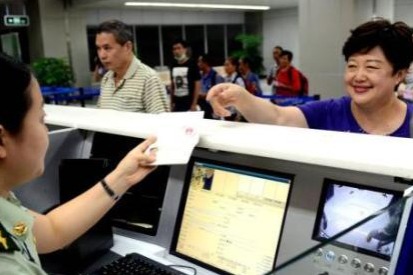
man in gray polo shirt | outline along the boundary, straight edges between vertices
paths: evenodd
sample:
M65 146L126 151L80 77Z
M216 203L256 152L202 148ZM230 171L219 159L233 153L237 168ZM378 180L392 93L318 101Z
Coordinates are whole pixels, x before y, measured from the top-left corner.
M100 108L135 112L152 113L159 113L169 111L169 105L167 102L165 88L155 71L136 58L133 52L133 40L132 33L128 26L122 22L117 20L112 20L101 23L98 28L95 42L99 59L108 71L103 77L101 81L101 94L96 105Z

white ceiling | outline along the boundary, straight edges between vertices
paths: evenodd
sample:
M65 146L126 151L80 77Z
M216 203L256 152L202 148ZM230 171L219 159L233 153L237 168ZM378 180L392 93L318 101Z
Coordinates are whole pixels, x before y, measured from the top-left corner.
M155 0L92 0L72 0L72 8L92 9L101 8L121 9L124 8L133 9L131 8L143 9L135 7L125 7L123 3L129 1L152 2L165 2L188 3L227 4L252 5L262 5L269 6L273 9L285 8L298 6L298 0ZM157 9L155 8L144 8L147 9Z

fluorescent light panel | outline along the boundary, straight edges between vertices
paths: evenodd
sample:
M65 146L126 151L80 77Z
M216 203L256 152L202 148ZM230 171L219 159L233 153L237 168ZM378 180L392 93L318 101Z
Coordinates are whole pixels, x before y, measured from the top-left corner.
M184 3L179 3L157 2L125 2L126 7L127 6L150 7L163 7L167 8L171 7L176 8L195 8L218 9L229 9L250 10L269 10L270 8L269 6L247 5L236 5L218 4Z

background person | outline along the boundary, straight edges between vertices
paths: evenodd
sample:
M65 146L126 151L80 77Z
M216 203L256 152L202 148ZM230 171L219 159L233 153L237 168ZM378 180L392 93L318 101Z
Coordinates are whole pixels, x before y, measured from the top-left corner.
M410 137L409 123L412 112L412 107L396 97L394 93L395 88L405 77L408 68L413 60L413 53L412 30L404 22L397 22L393 24L383 19L364 23L351 31L351 35L344 44L343 52L346 62L344 77L345 85L348 95L340 98L313 102L295 107L283 107L277 106L263 99L253 96L244 89L232 84L220 84L212 88L208 94L207 98L212 104L215 113L220 116L231 115L224 107L235 106L247 120L252 122L348 132L395 136L402 137Z
M212 62L212 58L207 54L203 54L198 58L198 62L197 64L201 73L201 88L198 99L198 103L200 107L204 112L204 117L208 119L212 119L213 110L208 101L206 101L206 97L207 93L211 88L217 84L224 82L224 78L220 75L211 66Z
M237 59L233 57L229 57L225 60L224 65L224 69L226 74L224 77L224 81L228 83L231 83L236 84L242 87L243 88L245 88L245 82L240 73L239 72L239 63Z
M260 81L258 75L252 72L251 69L251 60L247 57L241 57L239 61L239 71L243 78L245 83L246 90L250 92L251 94L256 95L262 95L262 90L260 86Z
M291 62L293 58L293 53L287 50L283 50L279 57L280 63L279 67L276 73L274 85L277 92L276 93L277 95L286 96L299 96L299 92L301 89L300 72L293 66L292 66Z
M233 57L228 57L225 61L224 65L224 69L226 74L224 77L224 81L228 83L232 83L238 85L243 88L245 88L245 82L238 70L239 64L238 59L237 59ZM232 113L230 115L225 117L224 119L226 120L233 121L240 121L241 117L237 111L235 107L231 106L226 108Z
M201 87L200 81L201 77L197 65L188 55L188 46L185 40L177 40L172 44L172 49L175 60L171 70L172 81L171 96L171 111L196 111L197 109L198 99Z
M397 90L399 96L406 101L411 103L412 101L413 103L413 63L412 63L409 68L404 80L399 86Z
M154 142L154 138L148 139L132 150L105 179L74 199L54 209L46 215L29 210L22 206L12 192L13 189L38 177L43 173L46 151L49 143L47 127L44 123L43 101L38 82L25 65L0 53L0 67L3 77L3 88L0 93L0 274L47 274L41 269L38 253L49 253L64 247L72 242L90 228L116 203L117 197L122 195L131 187L139 182L155 168L147 166L155 160L155 156L144 154L145 150Z
M101 23L98 28L95 42L99 58L105 68L109 70L101 80L101 93L97 104L98 108L147 113L154 113L169 112L169 107L166 95L166 90L156 72L136 58L133 52L133 40L132 33L128 26L122 22L117 20L112 20Z
M282 47L277 45L273 49L273 53L274 64L270 69L267 76L267 84L272 86L272 94L275 95L276 93L276 87L274 84L276 76L276 73L279 67L281 51L282 53L283 49Z

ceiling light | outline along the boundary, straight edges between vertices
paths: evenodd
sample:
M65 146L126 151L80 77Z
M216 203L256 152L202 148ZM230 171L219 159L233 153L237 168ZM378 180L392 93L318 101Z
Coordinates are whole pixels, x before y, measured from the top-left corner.
M235 5L217 4L213 4L183 3L179 3L157 2L125 2L126 7L127 6L150 7L154 7L177 8L195 8L218 9L228 9L251 10L269 10L270 8L269 6L247 5Z

